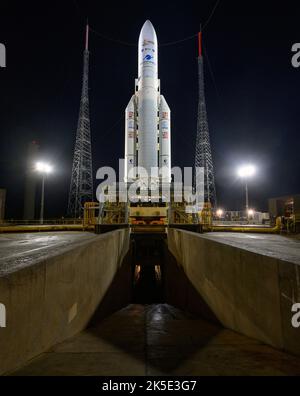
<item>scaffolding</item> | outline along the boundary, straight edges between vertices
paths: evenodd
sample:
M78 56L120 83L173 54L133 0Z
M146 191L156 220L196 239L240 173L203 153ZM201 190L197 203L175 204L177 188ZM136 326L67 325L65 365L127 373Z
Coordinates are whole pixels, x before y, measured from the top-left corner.
M89 109L89 96L88 92L89 88L89 61L88 38L89 28L87 25L86 32L86 42L84 54L83 81L78 124L77 129L71 180L68 207L68 215L73 218L82 218L83 214L84 203L93 200L93 188L92 165L91 139Z
M211 203L211 207L216 207L217 199L216 194L214 170L210 140L206 104L205 95L204 74L204 70L202 50L202 33L200 32L198 36L199 49L198 62L199 95L198 110L196 143L195 162L195 169L200 167L204 169L204 202ZM195 181L196 183L196 176Z

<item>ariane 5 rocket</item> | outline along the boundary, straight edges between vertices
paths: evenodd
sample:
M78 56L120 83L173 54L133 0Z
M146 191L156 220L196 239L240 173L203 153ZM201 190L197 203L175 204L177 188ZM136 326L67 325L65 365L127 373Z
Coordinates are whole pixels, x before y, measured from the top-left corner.
M142 27L139 38L138 49L138 77L135 81L135 93L132 97L125 111L125 170L124 181L129 182L150 177L152 181L167 183L171 182L171 138L170 109L165 99L160 93L160 81L158 78L158 44L155 30L151 22L147 20Z

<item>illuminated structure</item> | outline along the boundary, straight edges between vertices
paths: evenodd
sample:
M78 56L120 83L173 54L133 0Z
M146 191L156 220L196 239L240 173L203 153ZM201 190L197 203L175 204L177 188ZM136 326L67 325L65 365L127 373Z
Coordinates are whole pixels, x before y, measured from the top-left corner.
M170 109L164 97L160 93L160 81L158 78L158 45L156 33L151 22L147 20L142 27L139 38L138 51L138 77L135 82L135 93L132 97L125 111L125 173L124 178L125 182L133 181L137 176L130 171L136 167L145 169L151 178L151 182L157 183L159 179L163 183L171 183L171 127L170 120L171 114ZM138 174L138 179L142 181L147 177L142 174ZM156 173L159 167L160 174ZM147 184L149 180L144 180Z
M68 208L68 215L74 218L82 217L83 211L84 203L93 200L93 188L92 165L91 138L90 128L88 83L89 69L89 52L88 48L89 28L87 24L86 31L86 37L84 55L84 60L83 81L81 99L79 117L76 138L73 163Z
M198 51L198 67L199 89L198 115L197 124L196 150L195 155L195 168L199 167L204 168L204 202L209 202L215 208L217 200L216 195L214 169L211 148L206 106L205 96L204 75L203 59L202 40L202 33L199 31L198 38L198 42L199 46Z

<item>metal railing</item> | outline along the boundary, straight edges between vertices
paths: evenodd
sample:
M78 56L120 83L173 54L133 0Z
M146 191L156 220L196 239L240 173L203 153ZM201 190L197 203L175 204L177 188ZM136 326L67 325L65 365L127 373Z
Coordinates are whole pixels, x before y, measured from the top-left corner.
M45 225L71 225L82 224L83 220L81 219L60 218L58 219L45 219L43 223ZM0 221L0 226L11 226L36 225L40 225L40 221L38 220L26 220L10 219L6 219L1 222Z

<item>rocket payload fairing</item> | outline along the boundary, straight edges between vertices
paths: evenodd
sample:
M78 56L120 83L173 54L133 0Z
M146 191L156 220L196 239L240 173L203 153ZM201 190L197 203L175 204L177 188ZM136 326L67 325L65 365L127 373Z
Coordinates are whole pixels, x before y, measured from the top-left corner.
M132 97L125 111L125 170L124 181L127 182L133 181L138 179L142 180L151 176L151 181L166 183L171 183L171 148L170 109L165 99L160 93L160 81L158 78L158 46L156 33L151 22L148 19L144 24L140 33L138 47L138 77L135 81L135 93ZM146 176L143 169L147 172Z

